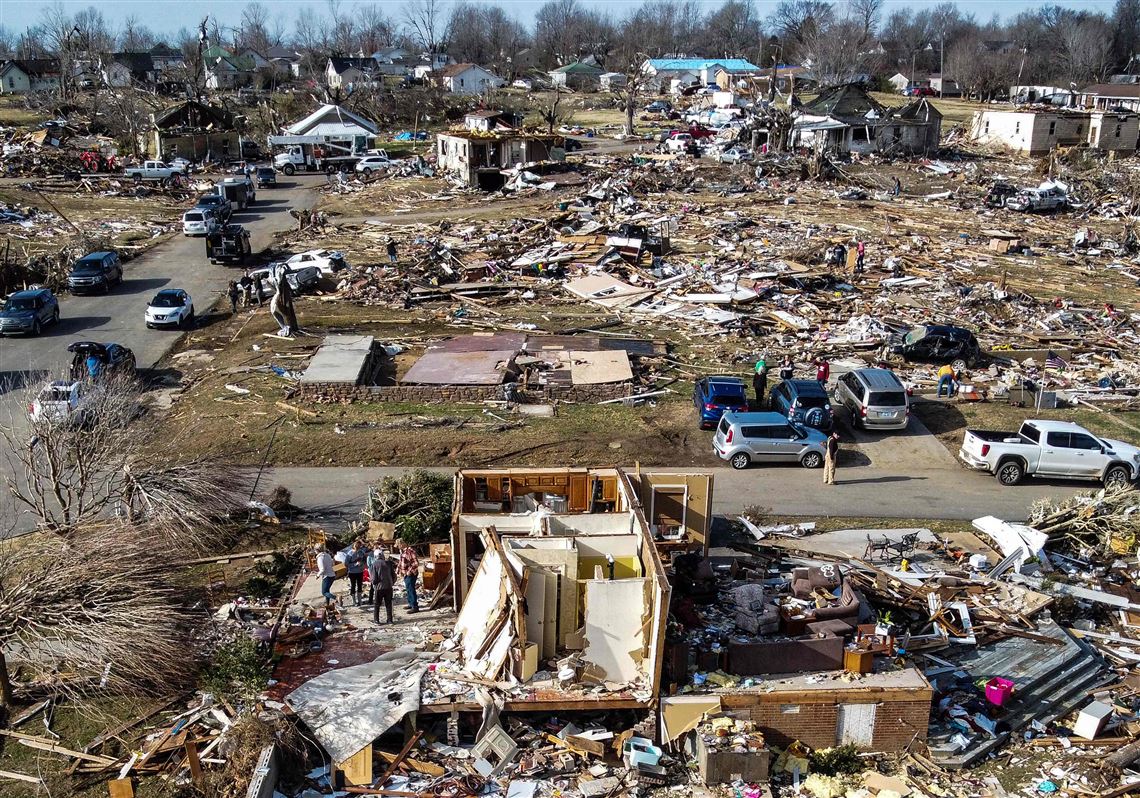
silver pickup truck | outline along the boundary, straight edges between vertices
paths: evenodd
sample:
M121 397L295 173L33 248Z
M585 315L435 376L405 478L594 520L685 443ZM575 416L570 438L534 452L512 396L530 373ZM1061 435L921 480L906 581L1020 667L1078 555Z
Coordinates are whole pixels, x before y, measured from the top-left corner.
M1107 487L1124 487L1140 477L1140 449L1121 441L1098 437L1075 423L1043 420L1026 420L1017 433L999 431L967 430L958 457L970 468L993 473L1002 485L1017 485L1026 476L1079 479L1100 481Z

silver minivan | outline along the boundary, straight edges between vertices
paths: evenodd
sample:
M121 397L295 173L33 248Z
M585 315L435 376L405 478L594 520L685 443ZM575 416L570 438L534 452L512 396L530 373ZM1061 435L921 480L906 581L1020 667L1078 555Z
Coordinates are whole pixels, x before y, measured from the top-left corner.
M853 427L868 429L899 430L906 428L909 422L910 404L906 389L896 375L888 369L874 368L855 369L838 377L834 393L835 403L850 409Z
M828 435L818 430L793 423L780 413L768 412L728 412L722 415L713 439L713 448L718 457L729 462L734 469L745 469L753 462L796 463L806 468L817 468L823 465Z

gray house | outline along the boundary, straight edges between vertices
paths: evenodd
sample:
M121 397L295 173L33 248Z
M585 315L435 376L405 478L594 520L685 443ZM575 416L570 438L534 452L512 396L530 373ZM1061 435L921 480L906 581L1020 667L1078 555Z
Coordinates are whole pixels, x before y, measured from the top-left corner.
M810 103L803 106L794 120L791 139L793 146L819 147L841 153L856 152L865 153L895 150L910 153L925 153L936 148L940 139L942 115L924 96L901 108L887 107L873 98L857 84L847 84L826 90Z

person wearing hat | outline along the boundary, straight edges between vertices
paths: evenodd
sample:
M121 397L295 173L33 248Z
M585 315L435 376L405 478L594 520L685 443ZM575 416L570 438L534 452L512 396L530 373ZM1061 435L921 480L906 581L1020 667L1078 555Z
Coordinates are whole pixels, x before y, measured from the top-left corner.
M768 380L768 369L765 359L761 358L756 363L753 378L753 386L756 397L756 405L758 409L763 406Z
M838 432L832 432L828 438L825 445L824 478L824 484L829 485L835 484L835 473L839 448L839 436Z
M387 254L391 263L397 263L397 246L394 240L389 236L387 239Z

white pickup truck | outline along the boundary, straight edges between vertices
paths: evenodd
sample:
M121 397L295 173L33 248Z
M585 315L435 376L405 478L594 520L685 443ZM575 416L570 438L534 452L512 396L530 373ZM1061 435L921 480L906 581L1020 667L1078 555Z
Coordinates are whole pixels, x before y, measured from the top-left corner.
M148 181L169 181L174 182L179 180L185 175L184 170L176 166L169 165L162 161L154 160L148 160L138 166L129 166L124 169L124 176L129 179Z
M958 457L970 468L993 473L1001 484L1009 486L1018 484L1026 476L1077 479L1101 481L1106 487L1117 488L1132 484L1140 475L1140 449L1121 441L1098 437L1075 423L1043 420L1026 420L1018 432L967 430Z

